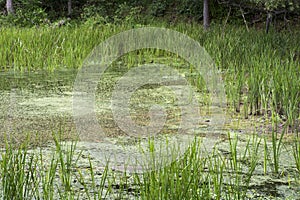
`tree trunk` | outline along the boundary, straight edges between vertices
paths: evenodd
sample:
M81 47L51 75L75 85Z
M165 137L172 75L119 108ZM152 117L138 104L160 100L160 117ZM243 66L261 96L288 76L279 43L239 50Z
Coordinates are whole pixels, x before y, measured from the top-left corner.
M68 16L71 16L72 12L72 0L68 0Z
M266 26L266 33L268 34L271 22L272 18L272 15L269 11L267 15Z
M14 12L12 0L6 0L6 6L8 15L9 14L14 14Z
M203 0L203 25L205 30L207 30L208 29L210 25L209 12L209 0Z

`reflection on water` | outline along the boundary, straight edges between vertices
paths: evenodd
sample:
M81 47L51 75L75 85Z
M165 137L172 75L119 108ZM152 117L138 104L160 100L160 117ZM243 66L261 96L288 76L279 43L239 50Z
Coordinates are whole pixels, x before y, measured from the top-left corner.
M62 92L68 89L72 86L77 74L77 70L70 69L68 70L62 70L51 72L53 73L43 71L33 72L28 73L10 72L0 72L0 87L1 93L4 89L4 91L11 91L12 89L23 90L27 90L33 93L38 92L47 92L52 91L57 89L57 90Z

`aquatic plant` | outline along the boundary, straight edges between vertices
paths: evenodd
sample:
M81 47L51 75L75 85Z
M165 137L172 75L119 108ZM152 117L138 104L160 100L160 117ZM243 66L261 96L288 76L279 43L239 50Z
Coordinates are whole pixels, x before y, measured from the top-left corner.
M227 26L225 30L217 25L211 27L210 31L206 32L197 24L178 23L173 25L161 22L153 22L152 26L165 27L182 32L199 42L208 52L214 60L225 81L225 86L229 105L237 112L243 111L245 119L250 115L264 115L268 117L272 113L276 113L283 121L287 120L291 128L299 126L300 73L299 64L293 57L298 48L299 35L298 31L265 34L263 30L250 29L248 33L243 27ZM62 27L58 29L48 27L32 28L0 28L0 66L3 71L11 71L32 72L39 70L54 71L60 69L81 67L84 58L102 41L115 34L133 27L129 24L118 24L100 25L96 28L86 25L70 27ZM151 62L156 62L171 65L178 62L190 67L192 74L194 66L187 65L176 55L156 49L144 49L132 52L121 57L115 64L119 63L128 68ZM203 89L200 79L196 81L191 78L190 81L194 83L198 88Z

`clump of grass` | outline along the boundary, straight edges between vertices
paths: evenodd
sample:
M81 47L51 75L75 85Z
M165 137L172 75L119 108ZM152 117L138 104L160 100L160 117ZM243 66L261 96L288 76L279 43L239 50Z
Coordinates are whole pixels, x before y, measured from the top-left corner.
M232 193L232 197L235 199L243 199L246 197L249 186L251 182L251 179L257 166L260 156L259 151L261 140L257 135L253 134L252 137L248 137L246 144L243 149L238 149L239 143L238 135L234 133L232 138L232 133L228 133L229 147L230 153L228 170L229 168L230 185L229 189Z
M208 175L208 180L206 181L210 182L211 186L213 189L212 195L211 192L208 193L212 198L221 199L224 193L224 191L226 188L224 184L224 182L226 167L225 159L218 153L217 154L216 150L215 148L211 156L209 156L208 161L208 166L207 164L209 174Z
M74 180L77 178L80 183L85 187L86 196L90 198L92 194L96 195L94 199L100 199L105 195L104 191L108 169L107 167L104 172L99 186L94 179L93 167L90 161L90 177L83 177L81 173L77 173L76 170L77 162L80 156L75 157L76 142L74 142L69 145L63 144L56 135L54 139L56 150L51 153L50 157L46 157L43 150L37 151L31 148L29 141L27 140L23 142L18 146L12 146L9 140L6 141L5 151L2 155L1 166L0 164L1 184L0 189L3 199L73 199L79 199L75 197L79 195L73 188ZM88 186L85 184L88 178L93 179L92 184ZM49 163L45 161L49 159Z
M28 148L25 141L19 148L15 148L10 145L7 140L6 147L6 152L2 154L1 171L1 178L2 186L1 188L4 199L33 199L37 197L38 191L38 179L39 175L36 170L38 166L37 159L35 155L30 155L28 152Z
M70 146L66 146L65 149L62 149L63 146L60 143L57 138L54 137L55 144L58 157L59 169L59 175L62 182L62 191L59 187L59 193L61 198L65 198L69 195L72 195L73 190L72 187L72 170L76 162L79 158L80 154L79 154L77 159L74 162L74 156L76 145L77 144L72 142Z
M162 168L156 171L150 171L145 173L140 177L137 175L135 175L135 179L141 189L140 191L140 195L142 199L200 199L204 197L208 197L211 195L210 191L209 176L203 173L205 167L207 163L207 159L205 157L201 157L200 152L200 142L196 140L193 146L189 149L181 160L173 162L169 165Z
M40 194L42 198L43 199L47 199L51 200L54 199L55 189L55 181L58 163L58 161L55 157L54 155L53 155L49 165L47 166L49 167L45 167L46 164L45 163L43 155L43 152L40 152L39 160L40 162L40 166L42 166L44 167L43 174L41 174L41 177L40 184L42 188L42 193ZM36 187L41 187L39 186L38 186Z

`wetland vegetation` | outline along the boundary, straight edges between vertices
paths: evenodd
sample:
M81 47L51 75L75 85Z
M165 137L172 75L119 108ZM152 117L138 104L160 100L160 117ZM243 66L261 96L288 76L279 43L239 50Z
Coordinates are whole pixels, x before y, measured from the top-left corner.
M86 15L92 10L85 10L86 17L80 22L68 21L61 25L42 22L33 26L25 25L18 21L22 26L5 24L13 18L1 18L3 24L0 28L0 128L1 154L0 161L1 199L299 199L300 193L300 50L300 29L299 25L279 31L275 28L266 33L260 21L259 26L246 26L237 19L230 23L222 17L215 14L216 8L212 13L216 18L206 31L195 18L172 22L160 18L137 20L138 7L127 8L131 11L124 14L125 7L122 3L118 11L121 17L113 20L105 19L99 15L91 16ZM148 48L130 52L115 60L98 82L95 97L95 107L97 119L108 139L101 141L90 141L88 137L79 137L72 115L73 84L84 60L97 45L114 35L130 29L144 27L163 27L183 33L195 40L207 51L214 61L224 83L226 96L226 121L223 127L212 127L206 108L210 107L210 98L203 75L197 73L196 67L178 55L160 49ZM149 84L138 89L130 99L131 116L134 122L142 126L147 126L151 120L148 114L152 104L164 105L168 115L164 126L160 133L163 137L149 138L146 142L129 136L116 125L111 108L112 93L118 80L135 66L159 64L170 66L189 82L195 90L198 103L205 112L193 134L193 141L185 152L181 152L180 146L171 146L173 162L162 166L155 161L152 166L144 166L147 170L135 173L132 166L122 170L103 155L105 151L117 151L123 148L130 154L132 149L142 144L147 147L153 160L164 160L155 150L159 144L167 146L175 138L171 135L178 131L182 117L173 92L159 85ZM180 136L179 140L184 140L186 136ZM156 11L158 14L162 8L158 7ZM295 14L297 23L299 16Z

